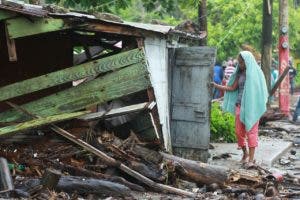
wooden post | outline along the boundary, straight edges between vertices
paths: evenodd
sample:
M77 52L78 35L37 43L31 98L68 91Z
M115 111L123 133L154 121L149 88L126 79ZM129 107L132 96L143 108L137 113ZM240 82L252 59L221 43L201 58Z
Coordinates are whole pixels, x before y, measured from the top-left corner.
M279 51L279 74L281 75L288 66L289 53L288 32L288 0L280 0L279 3L279 47L278 45ZM289 114L289 104L290 106L289 99L290 101L289 92L290 87L289 80L289 76L286 76L282 82L280 86L279 95L279 107L281 112L287 115Z
M262 69L264 73L268 90L269 92L271 88L271 80L270 80L272 60L272 8L273 0L264 0L263 5L263 15L262 34L262 57L261 61Z
M208 36L207 29L207 16L206 11L207 9L206 4L206 0L199 0L198 11L198 19L200 30L201 31L205 31ZM206 46L207 44L207 36L206 37L206 38L201 39L199 43L199 46Z

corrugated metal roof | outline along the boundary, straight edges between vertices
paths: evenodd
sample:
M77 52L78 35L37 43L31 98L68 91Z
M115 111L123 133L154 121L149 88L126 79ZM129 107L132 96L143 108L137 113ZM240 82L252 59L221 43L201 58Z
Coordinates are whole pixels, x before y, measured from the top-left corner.
M153 24L149 24L133 22L124 22L125 25L129 25L129 26L141 29L150 31L157 32L164 34L170 33L168 32L174 28L175 27L171 26L159 25Z
M38 17L46 17L48 13L48 11L44 10L42 6L27 4L23 3L18 1L17 3L13 4L13 0L12 3L8 3L10 2L5 3L0 0L0 9L5 10L11 11L22 14Z
M150 31L156 33L163 34L165 35L170 33L179 35L184 37L198 40L204 38L207 34L201 34L197 35L180 31L174 30L174 26L169 26L154 24L149 24L134 22L130 22L126 21L122 22L111 21L102 19L97 19L95 16L88 14L76 12L59 12L61 13L50 11L43 6L27 4L16 0L6 0L5 2L0 0L0 9L11 11L22 14L31 16L40 17L44 17L67 18L78 18L84 21L89 22L104 23L102 22L109 23L139 29L143 31Z

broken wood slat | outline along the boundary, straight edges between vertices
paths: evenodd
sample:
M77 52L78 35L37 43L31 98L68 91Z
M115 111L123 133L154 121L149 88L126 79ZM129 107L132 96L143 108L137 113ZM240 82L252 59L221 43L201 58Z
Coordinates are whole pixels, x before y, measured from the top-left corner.
M118 147L121 148L127 152L129 151L133 153L133 155L137 155L134 157L138 158L139 157L148 162L158 165L163 161L163 156L158 152L145 147L141 146L141 144L138 140L137 136L132 132L131 131L131 135L125 140L119 139L121 138L115 137L113 139L113 144Z
M13 39L28 36L44 33L49 32L62 30L70 28L70 26L64 22L65 21L61 19L47 18L33 18L33 21L27 19L23 17L18 17L20 18L10 19L6 20L6 22L10 39Z
M3 20L11 18L16 16L16 13L3 10L0 10L0 21Z
M70 113L56 115L38 119L34 119L26 122L15 125L4 127L0 128L0 135L4 135L6 134L18 132L23 131L29 129L35 128L40 126L47 125L53 123L70 119L78 117L86 114L90 112L91 111L84 111L80 112Z
M120 70L103 76L89 82L80 85L40 99L21 106L32 113L38 114L41 116L46 116L59 114L83 109L89 106L101 103L127 95L146 89L150 86L150 82L145 64L136 64ZM28 118L27 116L14 110L10 110L0 114L0 122L8 122Z
M131 28L131 27L120 24L107 23L103 21L103 23L92 23L84 24L80 27L78 27L78 29L82 29L85 31L92 31L117 34L132 36L140 37L144 37L144 33L142 33L136 28Z
M130 121L130 123L132 127L133 132L137 134L140 137L138 138L142 138L144 142L151 141L151 142L155 141L159 142L159 136L158 129L155 125L154 121L150 114L150 113L145 111L138 114L134 119Z
M0 88L0 101L2 101L19 96L37 91L69 82L81 79L86 77L95 76L102 73L114 70L121 68L144 61L145 58L144 51L140 49L136 49L128 51L108 57L89 62L72 67L54 72L37 77L19 82L5 86Z
M6 37L7 47L8 51L9 61L13 62L17 61L17 54L16 50L15 41L14 39L10 39L8 35L8 32L6 24L5 26L5 31Z
M54 190L56 187L62 174L61 173L60 171L53 169L47 168L44 173L42 178L41 183L42 184L44 188L48 188L50 190Z
M123 115L144 110L148 108L148 106L146 105L150 104L146 102L144 103L143 103L127 106L119 108L113 109L109 111L108 112L104 111L93 113L88 114L80 117L78 117L78 119L85 120L92 120L108 118L116 116Z

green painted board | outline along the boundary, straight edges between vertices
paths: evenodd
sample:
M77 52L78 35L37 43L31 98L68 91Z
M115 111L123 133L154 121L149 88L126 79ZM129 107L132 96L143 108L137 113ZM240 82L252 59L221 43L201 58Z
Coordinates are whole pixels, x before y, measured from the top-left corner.
M144 141L151 141L158 140L158 138L154 127L149 112L145 111L138 114L136 118L135 118L130 122L133 132L137 135Z
M0 88L0 101L2 101L13 98L19 96L55 86L72 81L81 79L89 76L93 76L102 73L106 72L141 62L144 62L145 57L143 49L135 49L108 57L79 65L37 77L19 82L9 85Z
M0 21L3 20L17 16L16 15L16 13L3 10L0 10Z
M27 19L23 17L12 19L6 20L6 21L8 32L8 34L10 38L11 39L39 34L48 32L57 31L69 28L69 26L65 24L63 20L62 19L44 18L33 18L33 21Z
M83 112L68 113L57 115L55 115L43 118L35 119L28 121L15 125L0 128L0 135L4 135L6 134L18 132L34 128L62 121L75 118L86 114L90 112L88 111L81 111Z
M147 69L145 64L139 63L127 67L103 76L89 82L80 85L40 99L21 106L32 113L43 117L53 115L69 112L73 112L96 104L101 103L143 90L150 86L150 82ZM19 120L25 120L29 117L14 110L0 113L0 122L9 122Z

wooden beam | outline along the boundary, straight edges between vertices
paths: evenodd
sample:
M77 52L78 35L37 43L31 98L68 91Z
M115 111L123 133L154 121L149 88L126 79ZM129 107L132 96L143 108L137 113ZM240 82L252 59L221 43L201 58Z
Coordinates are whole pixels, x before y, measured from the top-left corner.
M115 44L122 40L123 39L117 38L116 38L114 42L112 44L105 42L101 40L101 36L102 37L104 36L94 35L89 35L79 34L75 32L72 34L73 44L73 45L77 46L81 46L85 45L90 46L100 46L105 48L114 50L115 51L121 50L122 49L115 46L114 46Z
M91 111L83 111L81 112L69 113L57 115L55 115L43 118L35 119L28 121L15 125L0 128L0 135L4 135L6 134L18 132L34 128L46 125L50 125L49 124L74 118L84 115L90 112Z
M150 82L145 64L139 63L108 74L86 83L60 92L26 104L21 106L33 113L42 116L46 116L59 114L67 112L72 112L97 104L101 103L137 92L145 89L150 86ZM9 122L27 118L25 115L13 110L0 113L0 122Z
M6 24L5 26L5 30L6 38L8 53L10 63L11 62L16 62L17 60L17 54L16 50L15 41L14 39L10 39L8 35L8 32Z
M115 24L109 23L111 24L101 23L90 23L83 25L78 29L82 29L88 31L102 32L107 33L124 35L140 37L143 37L142 31L138 31L138 29L134 28L127 27L121 24Z
M97 75L97 74L106 72L141 62L144 62L145 56L143 50L136 49L129 51L125 52L115 55L101 59L89 62L76 66L44 75L12 84L0 88L0 101L2 101L19 96L37 91L69 82L72 81L81 79L86 77L93 76Z
M149 105L154 105L152 104L156 102L153 102L150 104L148 102L144 102L146 103L143 103L127 106L119 108L113 109L109 111L108 112L104 111L93 113L88 114L80 117L78 117L78 119L85 120L95 120L109 118L116 116L119 116L127 114L132 113L138 112L146 109L150 109L149 106Z
M28 36L49 32L63 30L69 28L71 27L65 23L64 20L60 19L46 18L32 18L32 20L27 19L23 17L18 18L6 20L6 22L10 39Z
M3 10L0 10L0 21L3 20L4 20L15 17L17 14L15 12L11 12Z

